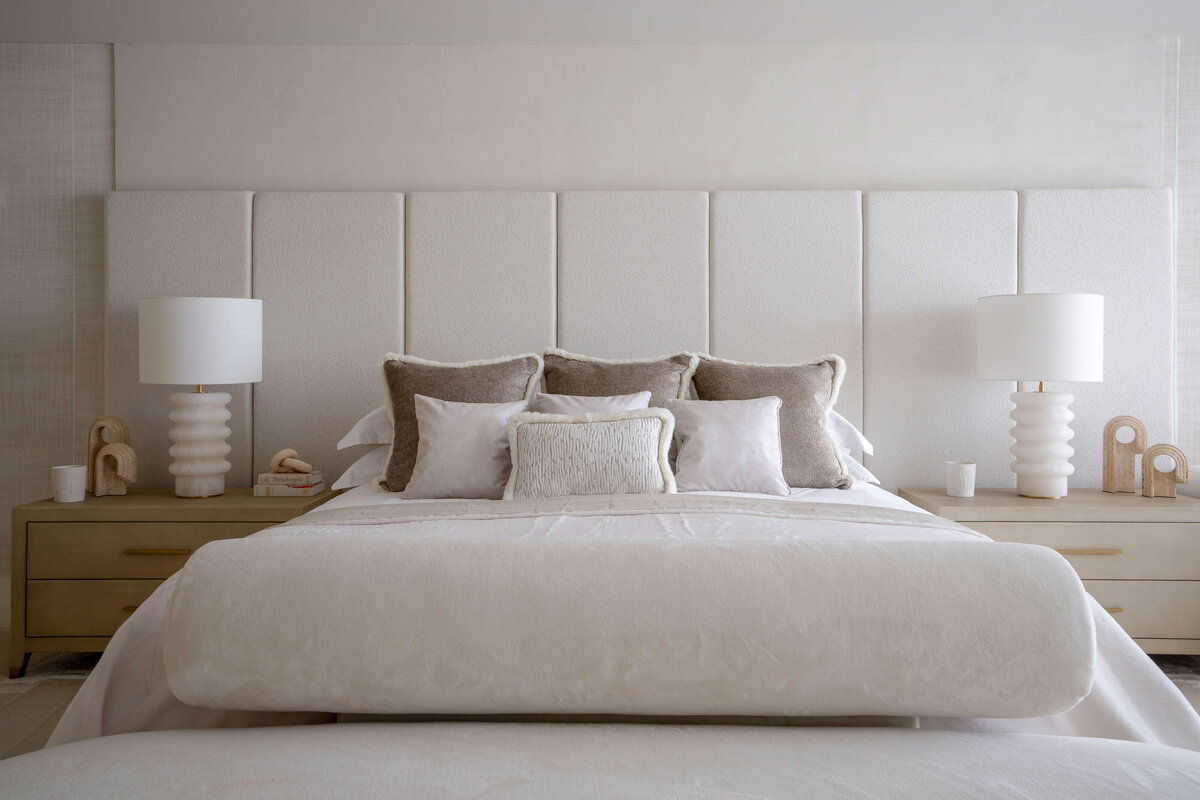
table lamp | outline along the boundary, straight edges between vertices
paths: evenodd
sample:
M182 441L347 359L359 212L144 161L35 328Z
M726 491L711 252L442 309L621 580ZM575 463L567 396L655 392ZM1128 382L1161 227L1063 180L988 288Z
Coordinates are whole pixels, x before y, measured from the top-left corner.
M257 382L262 380L262 300L200 297L175 297L139 299L139 370L141 383L196 385L196 392L170 394L172 409L168 417L174 424L169 433L173 443L168 452L175 459L168 469L175 477L175 495L188 498L217 496L224 492L225 474L232 466L225 458L231 450L227 440L232 431L225 423L232 415L226 407L232 396L225 392L205 392L204 385Z
M1038 391L1017 391L1009 396L1014 404L1011 453L1016 457L1011 466L1017 477L1017 492L1024 497L1055 499L1068 495L1068 477L1075 471L1069 460L1074 451L1068 443L1074 434L1068 425L1075 416L1068 408L1074 398L1069 392L1044 392L1045 381L1078 381L1097 382L1103 380L1103 295L1050 293L987 296L977 299L977 374L980 379L1030 381L1039 382Z

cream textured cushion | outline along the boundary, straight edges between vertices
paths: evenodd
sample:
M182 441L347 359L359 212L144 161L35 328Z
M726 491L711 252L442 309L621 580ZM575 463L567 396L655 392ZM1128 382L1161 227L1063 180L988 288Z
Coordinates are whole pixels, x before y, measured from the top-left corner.
M783 475L789 486L804 488L848 488L854 480L847 473L840 449L830 436L828 418L841 386L845 368L840 356L830 355L806 363L785 365L743 363L704 356L700 360L693 380L697 398L703 400L740 400L773 396L781 398L780 428L783 456Z
M676 482L679 491L730 491L788 495L789 487L783 476L779 421L780 397L765 397L749 400L713 401L679 400L668 402L668 408L675 416L679 450L676 465Z
M405 489L411 477L417 454L418 432L413 397L418 394L438 399L464 403L503 403L530 399L541 381L542 361L540 355L530 354L485 361L457 363L443 363L389 353L381 364L393 425L392 449L382 485L389 491L397 492Z
M403 496L410 499L460 498L501 499L510 471L507 425L512 417L525 411L529 405L525 400L508 403L457 403L418 395L414 397L419 434L416 463Z
M589 414L575 416L529 413L513 416L508 428L513 468L503 495L505 499L577 495L675 493L676 487L667 458L674 428L673 415L662 409L646 409L608 414Z
M531 405L531 410L542 413L565 415L577 415L591 413L614 413L648 408L651 397L650 391L642 391L631 394L611 396L589 396L541 393L535 395Z

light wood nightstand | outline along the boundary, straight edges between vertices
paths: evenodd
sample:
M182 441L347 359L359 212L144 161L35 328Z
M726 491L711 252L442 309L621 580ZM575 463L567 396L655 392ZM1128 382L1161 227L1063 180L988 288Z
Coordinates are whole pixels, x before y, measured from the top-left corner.
M57 503L47 499L12 508L12 641L10 657L10 679L23 675L31 652L102 651L117 628L167 578L183 566L189 555L208 541L242 537L293 518L320 505L338 493L330 490L313 497L253 497L250 489L229 488L219 497L196 499L176 498L173 489L131 489L126 496L87 497L80 503Z
M1055 501L1019 497L1014 490L980 489L973 498L948 497L943 489L899 489L900 496L925 510L959 522L998 541L1037 543L1057 550L1065 556L1083 580L1084 585L1148 654L1200 654L1200 500L1191 497L1145 498L1136 494L1103 492L1095 489L1071 489L1067 497Z

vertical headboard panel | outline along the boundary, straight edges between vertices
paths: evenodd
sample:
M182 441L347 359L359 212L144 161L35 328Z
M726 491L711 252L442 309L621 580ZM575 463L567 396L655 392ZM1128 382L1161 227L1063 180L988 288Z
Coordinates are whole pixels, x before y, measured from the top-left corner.
M652 357L682 350L708 350L708 196L706 192L607 191L603 192L567 192L559 195L558 310L558 343L561 348L601 357Z
M888 489L901 485L944 485L943 462L948 459L978 461L978 486L1013 486L1007 450L1011 385L975 378L975 299L981 296L1016 292L1017 194L1010 191L976 191L972 192L869 192L864 195L865 370L866 380L865 430L877 452L866 461Z
M838 404L839 412L861 426L863 394L862 320L862 199L859 191L725 191L711 194L711 352L717 356L739 360L790 363L830 353L840 354L847 363L847 374Z
M1043 190L1022 192L1020 282L1022 292L1090 292L1105 295L1104 382L1051 384L1048 389L1071 392L1075 397L1072 447L1075 470L1071 486L1100 486L1102 479L1102 430L1108 419L1119 414L1132 414L1146 423L1149 443L1174 442L1174 299L1173 211L1170 191L1153 189L1112 189L1104 190Z
M335 450L336 443L360 415L383 402L378 364L384 351L403 352L403 307L404 195L395 193L261 193L254 198L254 296L264 300L263 379L254 389L254 450L256 471L269 471L269 458L281 448L293 447L333 479L361 453Z
M556 196L546 192L419 192L406 194L406 353L446 361L463 361L496 357L523 352L538 352L556 342Z
M173 486L173 478L168 472L170 393L189 391L189 387L139 384L138 349L138 298L161 296L214 296L251 297L251 192L135 192L109 194L106 206L106 249L105 410L127 421L139 462L137 486ZM230 411L231 444L229 486L249 485L251 471L251 390L249 385L219 387L231 394Z

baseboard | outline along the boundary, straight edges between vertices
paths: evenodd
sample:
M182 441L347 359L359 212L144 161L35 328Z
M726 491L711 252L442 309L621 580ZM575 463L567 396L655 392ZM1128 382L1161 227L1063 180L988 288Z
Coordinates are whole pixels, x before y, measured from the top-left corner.
M11 628L11 577L4 576L0 578L0 627L7 628Z

